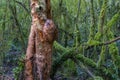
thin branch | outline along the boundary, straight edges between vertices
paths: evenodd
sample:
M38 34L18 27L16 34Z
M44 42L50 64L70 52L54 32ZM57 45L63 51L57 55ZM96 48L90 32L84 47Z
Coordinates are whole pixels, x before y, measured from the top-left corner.
M108 45L119 40L120 40L120 36L116 38L110 41L109 41L102 43L101 43L97 45L92 45L87 47L86 49L89 49L94 47L95 46L99 46Z
M25 43L23 35L24 35L24 34L21 29L21 25L18 20L17 18L16 7L17 6L13 6L10 4L10 0L8 0L8 4L10 11L11 11L14 22L13 24L15 24L13 25L18 27L18 30L20 34L21 41L24 46L23 47L24 52L25 50Z
M30 12L23 3L22 3L18 1L14 1L23 7L26 11L27 13L31 13Z
M79 0L78 7L77 15L76 18L77 23L78 21L80 9L81 0Z
M103 28L105 20L105 15L106 17L105 13L106 15L107 4L108 0L104 0L103 3L102 8L100 12L99 20L98 27L98 32L102 33L103 32Z
M110 41L103 43L103 45L107 45L117 41L120 40L120 36Z

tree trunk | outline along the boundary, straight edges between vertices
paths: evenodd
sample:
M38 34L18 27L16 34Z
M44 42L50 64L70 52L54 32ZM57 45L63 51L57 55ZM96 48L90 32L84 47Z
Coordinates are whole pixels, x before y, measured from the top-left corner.
M50 78L51 63L51 59L52 51L53 41L55 40L57 31L55 26L52 20L48 20L51 19L50 6L50 0L31 0L31 8L32 22L31 31L29 37L28 46L26 54L25 72L25 80L49 80Z

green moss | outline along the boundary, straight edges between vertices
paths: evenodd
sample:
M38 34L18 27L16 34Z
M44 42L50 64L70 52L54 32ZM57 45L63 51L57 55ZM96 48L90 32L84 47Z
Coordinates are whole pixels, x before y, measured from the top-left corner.
M93 78L86 79L89 80L103 80L103 78L99 76L96 76Z
M103 32L107 34L106 35L108 38L110 40L114 38L114 35L112 31L111 32L111 27L116 23L120 16L120 10L119 12L115 14L112 18L107 24L105 28L105 32Z
M115 43L111 44L109 46L109 52L111 55L114 62L116 66L120 68L120 57L118 51L118 49Z
M84 47L80 45L78 49L81 54L83 53L83 51Z
M99 41L93 40L89 40L88 43L90 45L99 45L101 43Z
M81 37L79 36L81 36L77 23L75 29L74 35L75 33L75 37L74 42L76 47L78 47L81 43Z
M66 51L66 48L65 48L57 42L55 40L54 42L54 47L56 50L63 51L63 52Z
M92 67L96 67L96 63L91 59L88 58L81 54L79 54L74 57L76 58L82 62L83 63Z
M113 56L118 55L118 49L115 44L115 43L109 45L109 50L110 54L115 55Z
M24 62L23 62L25 58L25 57L24 53L23 56L22 54L18 61L18 66L13 69L13 73L15 73L13 75L15 79L15 80L19 80L21 76L22 78L23 76L23 74L25 66Z
M73 57L73 54L76 55L74 54L75 48L64 48L64 50L62 46L61 46L57 43L55 43L59 45L59 48L62 48L60 49L65 51L61 51L64 53L62 55L58 57L55 61L53 61L52 69L51 76L54 76L57 71L57 69L61 67L63 63L69 59L69 58ZM58 50L59 50L59 49L58 48Z
M115 63L120 70L120 56L116 56L116 60L118 61L115 61Z
M107 33L107 36L109 40L110 40L114 39L114 35L112 31L109 30Z
M99 41L102 36L103 35L99 32L97 32L95 36L95 40L98 40Z
M120 64L119 66L120 62L119 59L120 61L119 57L118 46L117 48L116 43L113 43L108 46L109 48L109 52L111 55L114 62L116 66L120 67ZM107 36L109 40L112 40L114 37L113 33L109 30L108 32L109 32L108 36Z
M94 79L95 80L103 80L103 78L99 76L95 76Z
M95 18L94 7L93 0L91 0L91 6L89 7L91 7L90 11L91 15L91 25L90 29L89 40L87 41L92 40L93 40L95 35L95 28L96 30L95 25Z
M111 28L116 22L119 18L120 16L120 10L118 13L113 16L111 20L107 23L107 27Z
M106 47L104 46L103 45L101 51L97 65L97 67L99 67L103 64L105 59L105 55Z
M107 7L107 4L108 0L104 0L103 3L102 8L100 12L99 20L98 27L98 33L99 31L102 35L103 32L102 32L104 24L105 19L105 15Z

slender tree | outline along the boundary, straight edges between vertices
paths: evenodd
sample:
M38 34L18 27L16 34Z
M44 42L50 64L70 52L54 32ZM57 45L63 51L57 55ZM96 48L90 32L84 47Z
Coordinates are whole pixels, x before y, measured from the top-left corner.
M53 41L55 40L57 31L55 26L52 20L50 20L51 16L50 9L50 0L31 0L31 6L32 23L31 29L29 37L28 46L26 54L25 72L25 80L46 80L50 79L51 60L52 51Z

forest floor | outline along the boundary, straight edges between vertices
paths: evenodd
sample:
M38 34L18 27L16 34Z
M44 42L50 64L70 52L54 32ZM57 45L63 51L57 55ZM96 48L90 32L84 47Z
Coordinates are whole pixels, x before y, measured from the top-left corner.
M20 58L22 53L18 50L14 48L11 48L8 53L7 52L3 62L3 66L1 67L0 68L0 80L15 80L14 77L14 73L13 69L15 69L18 65L19 58ZM55 80L65 80L67 79L63 79L62 76L63 75L57 75L55 78Z
M13 48L10 50L9 51L6 55L3 62L3 66L2 66L0 71L2 72L0 76L0 80L14 80L14 74L13 69L17 67L18 63L17 62L21 54L20 51L17 50Z
M20 58L22 53L18 50L13 48L11 50L10 49L8 53L7 53L3 62L3 66L1 67L0 68L0 80L15 80L14 77L14 73L13 69L14 69L18 66L19 58ZM64 75L60 74L56 74L55 79L56 80L75 80L75 79L72 75L71 78L67 79L69 78L64 77ZM2 73L1 74L1 72L2 72Z

